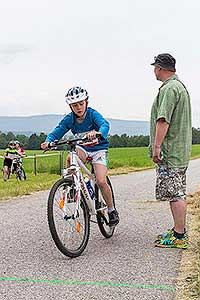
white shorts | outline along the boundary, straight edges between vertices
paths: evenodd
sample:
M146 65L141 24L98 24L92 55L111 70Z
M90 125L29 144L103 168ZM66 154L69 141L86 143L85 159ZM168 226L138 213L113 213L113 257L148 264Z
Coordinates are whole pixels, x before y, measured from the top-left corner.
M106 150L100 150L91 152L87 151L83 148L79 146L76 146L76 148L81 149L85 154L86 158L92 158L92 163L95 163L105 165L107 168L108 162L108 151Z

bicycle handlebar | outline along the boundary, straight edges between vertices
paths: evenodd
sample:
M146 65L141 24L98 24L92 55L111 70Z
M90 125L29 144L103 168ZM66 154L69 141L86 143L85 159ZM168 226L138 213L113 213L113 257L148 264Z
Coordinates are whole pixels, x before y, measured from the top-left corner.
M58 141L56 140L53 142L49 142L48 148L43 151L45 152L52 149L52 150L57 148L58 145L62 145L66 144L71 145L75 145L79 142L83 142L83 143L92 141L88 139L86 133L83 137L79 137L72 139ZM96 138L100 138L102 137L102 133L101 132L97 132L96 134Z

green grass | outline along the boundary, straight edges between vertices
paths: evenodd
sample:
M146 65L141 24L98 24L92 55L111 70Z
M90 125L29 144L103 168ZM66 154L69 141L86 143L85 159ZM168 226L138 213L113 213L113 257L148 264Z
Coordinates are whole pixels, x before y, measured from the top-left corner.
M109 149L109 169L121 168L122 167L130 167L141 168L151 167L155 166L151 159L148 155L148 148L146 147L134 147L132 148L113 148ZM191 159L198 158L200 158L200 145L198 144L199 145L194 145L192 146Z
M36 155L36 167L37 173L41 173L58 174L60 173L60 156L58 151L54 151L43 154L42 150L27 150L26 153L28 156L32 156ZM23 161L23 165L26 172L27 173L34 173L34 158L24 158ZM2 166L3 162L3 160L1 157L0 159L0 163ZM64 153L63 163L65 161L66 153ZM1 149L0 154L0 155L4 153ZM51 155L54 154L53 156ZM40 155L42 156L37 156ZM45 156L48 155L50 156Z
M131 167L140 168L149 167L153 167L153 164L151 160L148 156L148 148L146 147L134 147L132 148L113 148L109 149L109 166L108 164L109 169L112 169L124 167Z
M44 174L39 174L36 176L32 174L28 174L27 179L26 181L20 181L16 180L15 176L13 175L12 174L9 180L5 182L2 180L0 180L0 199L6 199L12 197L20 196L25 195L30 195L32 191L33 192L48 189L52 186L55 181L61 177L59 175L42 173Z
M109 166L108 164L109 169L124 168L136 168L136 169L149 167L153 167L154 164L148 156L148 147L134 147L132 148L110 148L109 151ZM37 173L59 174L60 162L60 155L50 156L44 156L42 157L37 157L36 160L37 169ZM24 167L27 173L34 173L34 158L27 158L23 160ZM192 148L191 158L195 158L200 157L200 145L193 145ZM33 156L34 154L39 155L43 155L42 150L26 150L28 156ZM53 152L49 152L46 154L59 154L58 150ZM66 153L65 151L63 160L63 164L65 164ZM3 164L3 159L0 159L0 164ZM4 153L1 150L0 153Z
M55 156L49 156L37 157L36 163L37 165L37 176L34 176L34 158L29 158L23 159L23 165L27 175L27 181L22 182L18 182L12 174L11 178L6 182L0 181L0 199L9 197L23 195L35 191L42 190L50 188L53 183L59 177L60 167L60 159L59 154ZM150 168L154 166L153 162L151 160L148 156L148 147L135 147L133 148L109 148L109 174L120 174L147 168ZM191 157L192 159L200 157L200 145L193 145L192 150ZM28 156L36 154L37 155L41 155L42 151L38 150L38 151L33 150L31 151L26 151ZM65 159L67 154L65 151L63 159L63 163L65 164ZM3 165L3 160L4 159L0 158L0 164ZM48 152L47 154L57 153L56 151L52 152ZM0 151L0 155L3 154L3 150Z
M28 156L34 156L36 153L36 167L37 173L44 173L55 174L59 174L60 166L60 156L58 151L54 151L46 153L46 155L40 150L36 151L32 150L28 150L30 151L26 151ZM26 171L27 172L34 172L34 159L32 158L27 158L23 160L23 164ZM37 155L41 155L42 156L37 156ZM53 156L51 155L54 154ZM45 156L48 155L50 156Z
M192 159L199 158L200 158L200 144L195 144L197 145L192 145L191 157Z

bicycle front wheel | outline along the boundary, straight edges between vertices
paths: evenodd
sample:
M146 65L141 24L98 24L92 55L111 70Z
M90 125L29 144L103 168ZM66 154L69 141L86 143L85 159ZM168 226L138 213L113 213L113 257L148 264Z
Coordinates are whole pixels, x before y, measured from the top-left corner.
M26 176L25 172L23 168L20 168L16 170L16 178L23 181L24 180L26 180Z
M108 238L112 237L113 233L114 233L115 227L110 227L109 224L109 219L108 214L107 205L102 195L100 190L96 184L95 189L98 206L97 209L97 221L100 231L104 237ZM113 206L115 209L115 203L114 194L110 179L107 176L107 182L111 190L112 196Z
M48 210L47 208L48 220L49 226L52 237L58 249L65 255L72 258L79 256L83 252L87 245L89 237L90 231L90 215L86 204L83 197L81 195L80 203L80 207L77 212L76 206L75 194L74 184L72 180L67 178L62 178L55 183L50 192L48 200Z

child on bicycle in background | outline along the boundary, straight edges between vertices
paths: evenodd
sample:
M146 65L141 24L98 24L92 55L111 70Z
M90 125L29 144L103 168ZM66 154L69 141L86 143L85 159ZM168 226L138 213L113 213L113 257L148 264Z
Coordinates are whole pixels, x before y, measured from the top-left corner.
M14 143L15 143L15 148L17 151L17 155L21 157L20 160L21 164L22 162L22 158L26 157L27 156L25 152L24 147L23 149L20 145L20 143L17 139ZM13 170L16 170L17 164L14 160L13 165Z
M16 149L16 146L15 141L10 141L7 148L5 149L4 154L3 171L8 174L9 174L10 169L11 169L13 159L18 155L18 153Z
M26 157L27 156L25 151L24 148L22 148L19 141L17 140L16 139L15 144L17 146L15 146L18 153L21 157Z
M109 224L111 226L116 226L119 222L119 218L117 210L113 206L111 189L107 183L106 177L107 173L107 163L108 141L107 137L109 130L109 124L103 117L100 113L88 106L88 101L89 97L87 91L80 87L73 87L67 92L66 96L66 101L69 105L72 112L66 115L60 122L56 127L47 137L46 141L40 145L43 150L48 149L49 142L52 142L56 140L60 140L70 129L73 134L86 133L88 139L92 141L96 139L96 133L99 132L103 135L99 140L99 143L91 147L83 146L77 146L77 153L83 162L86 162L86 157L91 157L94 168L97 183L108 206ZM69 158L68 159L68 165L69 163Z

